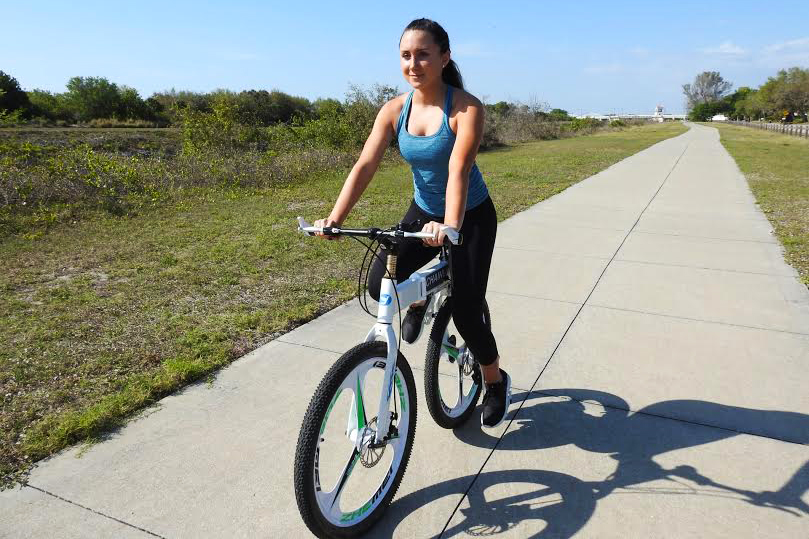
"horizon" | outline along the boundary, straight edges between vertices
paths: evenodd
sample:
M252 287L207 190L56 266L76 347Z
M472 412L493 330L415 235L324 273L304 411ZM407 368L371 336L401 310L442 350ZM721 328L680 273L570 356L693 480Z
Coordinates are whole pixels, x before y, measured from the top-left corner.
M657 104L673 115L684 111L682 87L702 71L718 71L737 88L744 86L757 88L781 69L809 66L809 32L780 24L762 28L763 9L722 0L708 6L686 0L673 13L631 0L608 6L588 2L556 7L513 1L498 13L479 0L441 5L421 3L404 7L372 4L343 7L325 3L292 5L241 0L225 7L211 2L182 2L166 5L148 1L135 6L116 7L113 13L102 2L85 2L76 7L51 1L6 7L9 24L0 38L1 49L9 52L0 66L26 90L40 89L62 94L70 76L96 76L137 89L142 98L172 89L206 93L220 88L232 91L275 89L313 101L318 98L343 99L351 83L367 89L375 83L408 90L399 70L397 41L408 21L423 16L440 22L449 33L453 59L458 63L468 90L486 102L543 103L571 114L650 113ZM809 20L809 2L778 1L768 4L767 13L790 13L789 20Z

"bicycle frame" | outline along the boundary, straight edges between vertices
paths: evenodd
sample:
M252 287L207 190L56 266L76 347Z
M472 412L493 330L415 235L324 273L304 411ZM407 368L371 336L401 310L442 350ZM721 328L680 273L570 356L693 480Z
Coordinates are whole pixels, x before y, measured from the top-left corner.
M398 284L387 276L396 276L398 245L394 239L402 238L423 239L434 237L431 233L407 232L398 228L385 231L378 229L342 229L338 227L314 227L298 216L299 230L311 235L317 232L335 235L342 234L375 238L389 247L386 263L388 275L381 280L380 297L377 321L366 336L365 342L373 342L379 338L384 339L387 344L387 353L384 378L377 417L377 429L374 439L375 443L382 443L389 433L391 416L389 412L389 403L393 390L398 352L398 342L393 326L394 316L404 308L418 301L424 301L432 293L435 302L427 307L431 317L440 305L440 297L446 292L447 296L451 295L452 268L451 259L451 251L445 244L441 249L439 262L427 270L414 272L408 279ZM349 436L357 421L356 402L352 401L346 432ZM452 243L459 244L462 240L458 232L450 227L445 227L448 240ZM365 437L358 431L354 441L356 450L361 449Z
M426 300L429 294L434 294L436 302L428 307L428 312L432 312L438 303L438 297L446 290L449 296L450 282L450 264L447 257L443 253L439 262L427 270L414 272L408 279L397 285L394 280L387 277L382 278L377 321L366 336L365 342L371 342L381 338L387 342L387 358L383 385L384 389L380 396L375 440L378 444L388 435L390 424L389 402L393 390L395 369L398 355L398 340L393 327L393 321L396 314L413 303ZM352 403L349 418L349 429L356 424L356 406ZM394 271L390 274L395 274L396 253L387 255L389 267L393 256ZM358 435L356 442L358 450L362 441Z

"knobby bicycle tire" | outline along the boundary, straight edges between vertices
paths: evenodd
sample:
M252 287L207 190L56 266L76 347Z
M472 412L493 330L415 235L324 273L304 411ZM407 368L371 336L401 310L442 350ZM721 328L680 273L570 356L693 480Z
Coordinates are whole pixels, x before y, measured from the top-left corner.
M476 384L474 392L468 400L465 407L455 413L450 411L441 397L440 384L440 368L442 348L445 332L449 324L452 313L451 296L444 303L440 308L434 320L429 337L425 362L425 371L424 378L425 396L430 414L436 423L443 428L450 429L456 428L467 421L474 412L482 391L482 374L479 366L475 361L473 379ZM491 330L491 319L488 305L484 299L483 308L484 323Z
M392 399L399 398L409 410L407 429L401 459L394 470L394 462L377 492L368 503L373 503L361 519L349 525L344 526L333 523L323 514L316 498L319 485L315 463L324 425L346 379L365 362L373 360L386 361L387 345L384 341L359 344L348 351L336 361L321 381L311 400L303 420L297 444L294 468L294 483L297 505L302 518L311 532L319 537L351 537L368 531L382 516L395 495L408 464L415 434L417 409L415 381L410 367L402 354L398 354L396 375L400 375L406 389L406 402L402 401L403 394L397 380ZM390 484L380 501L376 503L377 498L386 484ZM369 401L375 408L379 399L375 398ZM349 476L354 465L348 471ZM347 514L359 513L354 511Z

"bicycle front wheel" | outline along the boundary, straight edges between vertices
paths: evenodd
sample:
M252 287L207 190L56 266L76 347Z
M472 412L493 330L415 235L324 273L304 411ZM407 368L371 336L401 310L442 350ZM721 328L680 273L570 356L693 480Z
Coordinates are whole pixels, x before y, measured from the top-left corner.
M466 422L473 413L480 396L482 388L482 374L480 366L462 340L460 335L452 322L451 296L441 306L434 320L428 343L425 364L425 396L430 414L438 425L444 428L452 429ZM487 303L484 299L482 316L485 325L491 329L491 319Z
M383 342L362 343L347 352L336 362L322 380L312 399L305 415L299 436L295 460L294 479L297 504L301 515L308 528L318 537L349 537L365 532L380 518L396 493L410 457L416 424L416 395L413 374L404 357L399 353L394 378L393 392L390 398L391 426L387 437L380 443L376 442L377 418L369 415L378 412L380 398L384 390L384 374L387 363L387 344Z

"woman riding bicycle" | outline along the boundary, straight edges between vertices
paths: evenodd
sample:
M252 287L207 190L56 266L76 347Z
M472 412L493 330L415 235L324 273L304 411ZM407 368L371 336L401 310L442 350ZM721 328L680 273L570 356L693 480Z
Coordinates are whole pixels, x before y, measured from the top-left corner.
M433 234L433 238L424 240L422 244L410 243L400 246L396 278L399 283L437 255L444 240L446 227L461 231L464 244L451 246L453 279L452 316L456 327L482 369L486 389L481 420L483 427L496 427L507 415L510 392L510 377L499 366L500 361L494 336L484 321L483 308L497 225L496 212L475 159L482 136L484 120L484 108L479 100L464 90L458 66L450 59L449 36L438 23L427 19L416 19L406 27L400 39L400 59L403 76L413 90L389 101L380 110L359 159L348 176L329 217L315 221L315 227L340 226L370 182L386 150L395 135L398 139L400 153L413 169L414 199L401 222L424 221L422 231ZM402 338L409 343L415 342L421 332L426 305L413 304L403 321ZM370 273L369 293L378 301L381 280L385 272L385 252L375 260Z

